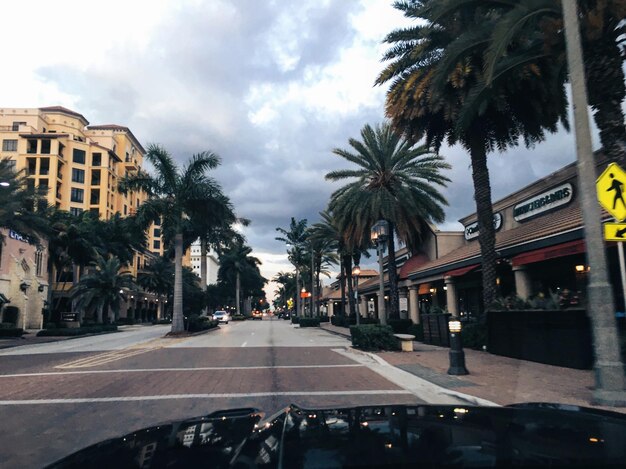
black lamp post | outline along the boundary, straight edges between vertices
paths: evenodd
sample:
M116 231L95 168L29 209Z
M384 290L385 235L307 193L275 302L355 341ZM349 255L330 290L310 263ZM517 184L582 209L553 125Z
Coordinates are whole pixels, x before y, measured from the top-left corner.
M450 366L447 373L450 375L467 375L469 373L465 365L465 355L462 346L461 334L462 324L458 319L454 319L448 322L450 334L450 347L449 356Z
M359 306L358 283L358 278L361 272L360 267L356 264L352 270L352 274L354 281L355 294L356 312L356 326L360 325L360 311Z
M378 306L380 324L385 325L386 323L386 308L384 294L383 256L383 254L385 243L389 234L389 223L385 220L378 220L371 229L371 241L376 244L379 258L379 283Z

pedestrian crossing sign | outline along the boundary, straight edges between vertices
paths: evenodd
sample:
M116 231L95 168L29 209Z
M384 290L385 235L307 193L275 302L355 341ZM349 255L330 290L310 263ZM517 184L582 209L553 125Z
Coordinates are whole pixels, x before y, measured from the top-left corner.
M626 223L604 223L604 236L605 240L610 241L615 241L622 242L626 241Z
M596 181L596 187L598 200L602 207L614 217L618 221L624 221L626 218L626 173L617 163L610 163Z

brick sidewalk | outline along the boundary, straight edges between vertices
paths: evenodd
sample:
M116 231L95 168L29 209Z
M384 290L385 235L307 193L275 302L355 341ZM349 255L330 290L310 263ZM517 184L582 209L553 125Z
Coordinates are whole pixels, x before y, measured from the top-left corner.
M603 408L626 413L626 407L618 408L609 408L590 405L594 383L593 371L571 369L504 357L469 349L465 350L467 368L470 374L465 376L451 376L447 374L449 363L449 348L428 345L414 341L414 352L381 352L376 354L388 363L440 386L488 400L503 405L524 402L554 402L591 407ZM329 332L349 337L349 329L323 324L322 328Z

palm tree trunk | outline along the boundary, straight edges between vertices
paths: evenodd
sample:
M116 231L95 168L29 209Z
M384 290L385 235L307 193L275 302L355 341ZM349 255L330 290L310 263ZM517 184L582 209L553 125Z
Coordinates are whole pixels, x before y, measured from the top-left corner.
M97 309L97 322L98 324L102 324L103 322L103 311L104 305L102 304L100 304Z
M175 264L174 293L173 304L172 332L184 332L183 304L183 287L182 268L183 246L183 235L179 231L174 238Z
M200 267L201 273L201 287L203 291L206 291L207 281L207 253L208 249L207 246L207 242L205 238L201 238L201 269Z
M493 212L489 174L487 164L487 157L483 139L479 136L474 136L470 142L470 148L472 167L472 173L478 221L479 241L481 249L482 263L483 308L487 308L493 302L497 295L496 282L496 266L497 254L495 248L495 229L493 223Z
M348 294L348 298L349 312L350 316L356 317L356 313L354 297L354 293L352 275L352 255L344 256L344 269L346 273L346 279Z
M341 316L345 316L345 271L343 259L343 255L341 255L340 278L341 300L340 314Z
M241 288L240 279L240 273L238 269L236 272L236 310L238 315L242 314L241 313L240 300L240 292Z
M295 280L296 284L295 299L295 314L296 316L300 316L300 312L299 307L300 301L301 301L299 297L300 296L299 277L299 270L296 266L296 275Z
M394 237L395 231L394 223L388 220L389 228L389 235L387 240L388 256L388 270L390 294L389 297L390 300L389 305L389 319L399 319L399 299L398 278L395 254L395 241Z

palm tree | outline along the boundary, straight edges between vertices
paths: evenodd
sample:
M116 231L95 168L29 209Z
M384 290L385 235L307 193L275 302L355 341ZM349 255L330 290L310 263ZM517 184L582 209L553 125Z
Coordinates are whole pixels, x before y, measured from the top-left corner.
M151 143L144 158L151 163L156 172L155 176L140 171L121 180L119 186L120 192L143 190L150 196L139 208L137 216L146 228L154 221L160 220L165 243L174 247L175 273L172 332L184 332L183 309L183 281L182 277L183 233L190 228L190 215L199 212L205 201L220 190L219 183L206 175L206 171L217 167L220 161L216 154L209 152L203 152L192 156L187 165L180 171L169 153L164 148Z
M434 185L445 186L449 179L440 172L451 167L438 155L432 154L423 146L416 147L393 131L389 122L376 127L365 125L361 131L361 141L354 139L348 140L353 151L336 148L333 153L356 165L356 169L334 171L327 174L326 179L334 181L348 179L352 181L333 193L329 207L336 216L340 227L353 246L367 245L371 226L380 218L389 222L388 251L388 263L390 294L390 317L399 317L398 279L395 257L395 235L414 253L422 243L421 234L429 221L440 222L444 220L443 206L448 204Z
M136 253L145 250L147 241L146 231L141 225L135 216L122 217L119 213L115 213L109 220L96 220L100 243L96 248L101 256L115 255L123 265L128 265L132 262Z
M133 291L136 287L131 273L127 272L120 273L122 263L114 256L107 259L99 257L95 263L95 270L81 279L72 289L72 299L76 301L77 307L86 311L97 311L97 323L102 323L104 312L109 320L118 320L121 303L124 299L124 289Z
M560 72L551 76L558 82L552 86L558 88L567 78L567 70L562 12L562 0L526 0L522 2L503 2L499 0L453 0L439 3L434 7L434 15L440 17L449 16L460 10L470 8L487 10L495 20L492 26L484 25L488 30L488 41L484 50L485 81L483 88L491 87L494 81L508 79L530 65L535 67L543 60L559 68ZM582 0L577 2L580 13L582 40L585 57L584 61L589 103L594 113L595 122L600 131L600 139L605 155L626 164L626 130L622 105L626 96L626 88L623 68L626 26L622 21L626 14L626 3L622 0ZM533 75L534 79L545 82L549 77L542 73Z
M163 256L155 259L146 264L144 268L137 276L137 284L144 290L159 295L169 296L173 289L174 285L174 265L170 258Z
M299 300L300 276L301 271L307 267L303 245L307 238L307 219L297 220L292 216L288 230L277 226L276 230L283 235L274 239L285 242L290 249L288 251L288 260L294 265L296 272L296 285L298 292L295 298L295 307L296 315L300 314L299 306L300 302Z
M517 145L522 138L527 147L544 139L546 132L556 132L559 121L566 125L565 90L552 76L559 73L559 67L545 59L525 64L517 74L493 82L491 87L485 87L483 50L487 47L491 31L496 27L498 17L483 9L474 9L475 1L467 0L467 8L461 8L452 15L436 15L437 0L411 0L394 4L406 17L421 20L418 25L397 30L388 35L384 41L393 45L383 58L390 62L377 79L377 85L392 81L387 94L386 112L394 127L413 143L425 138L426 144L437 152L444 141L450 144L461 143L470 153L482 262L483 303L488 306L496 296L496 255L490 181L487 166L487 153L496 149L503 150L510 146ZM544 74L548 79L542 82L532 78L537 74ZM515 65L506 63L500 65L501 69Z
M271 280L280 286L279 289L275 291L276 295L275 303L286 307L290 298L294 298L298 294L295 275L290 272L278 272Z
M262 263L256 257L250 256L253 250L238 239L220 254L220 267L218 273L218 278L235 282L235 295L237 314L241 314L241 304L242 278L247 286L248 291L255 288L250 288L252 283L250 278L261 277L257 266Z

